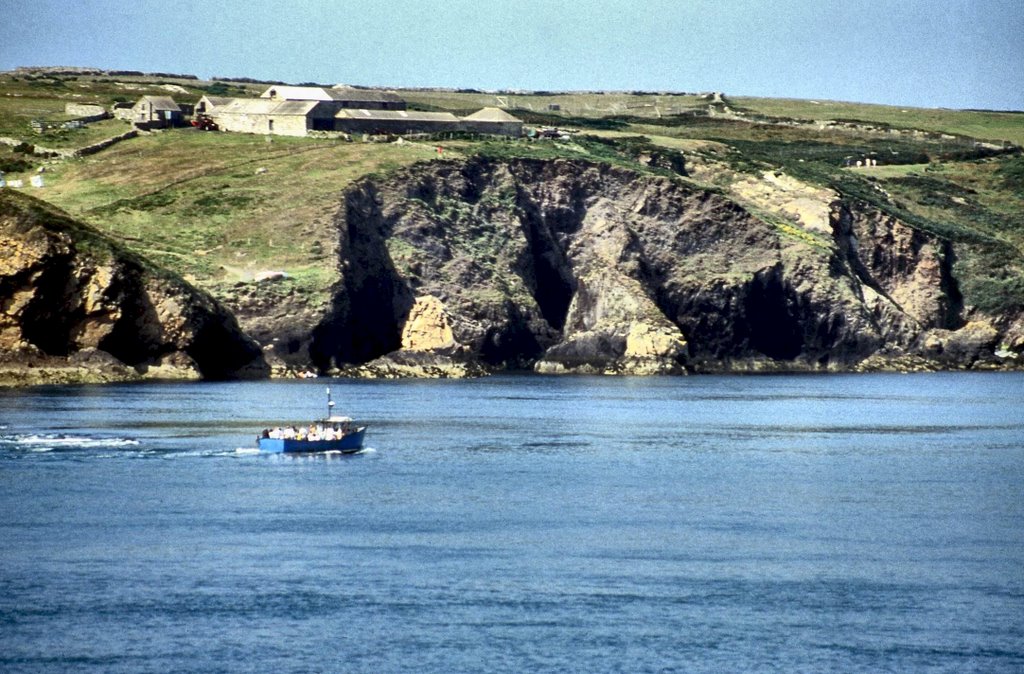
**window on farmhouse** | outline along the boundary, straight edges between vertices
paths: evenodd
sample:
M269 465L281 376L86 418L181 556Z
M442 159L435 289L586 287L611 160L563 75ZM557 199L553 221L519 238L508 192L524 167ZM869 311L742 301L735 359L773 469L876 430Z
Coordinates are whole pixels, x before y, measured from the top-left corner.
M269 121L268 119L268 130L273 133L274 127L274 120L270 119Z

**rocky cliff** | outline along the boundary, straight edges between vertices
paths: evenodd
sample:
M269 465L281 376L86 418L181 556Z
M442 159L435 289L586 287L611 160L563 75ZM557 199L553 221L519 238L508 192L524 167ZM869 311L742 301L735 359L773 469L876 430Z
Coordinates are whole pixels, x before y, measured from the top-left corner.
M328 308L296 312L271 295L257 294L240 316L257 338L288 353L287 367L364 376L470 376L509 368L552 373L675 374L689 372L819 371L1020 367L1024 360L1024 323L1019 308L995 313L972 307L960 270L971 246L927 232L867 203L777 172L741 175L726 189L709 189L685 178L683 164L634 168L574 159L473 159L416 164L384 177L366 177L344 192L335 221L338 278ZM115 380L160 377L224 378L266 376L269 370L259 345L240 330L235 318L210 296L160 270L44 203L10 191L0 194L0 383Z
M575 160L475 159L410 166L385 179L366 179L345 192L337 218L340 281L329 313L311 334L309 353L318 368L381 375L466 373L507 368L531 368L541 372L633 373L638 374L727 371L889 369L956 367L1016 367L1024 342L1024 326L1019 315L986 315L964 304L955 270L957 246L867 205L824 190L814 191L816 202L773 212L673 177Z
M179 279L149 265L58 210L32 198L8 190L0 193L0 383L103 381L149 378L201 378L216 379L267 376L268 370L258 345L241 332L233 316L213 299Z

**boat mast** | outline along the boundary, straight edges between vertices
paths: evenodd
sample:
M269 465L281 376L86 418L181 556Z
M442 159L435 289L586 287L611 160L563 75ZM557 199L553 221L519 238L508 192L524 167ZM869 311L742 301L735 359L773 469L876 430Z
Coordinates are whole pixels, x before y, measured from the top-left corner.
M332 417L332 410L334 406L334 403L331 398L331 391L329 386L326 390L327 396L327 409L328 413L326 418L329 419Z

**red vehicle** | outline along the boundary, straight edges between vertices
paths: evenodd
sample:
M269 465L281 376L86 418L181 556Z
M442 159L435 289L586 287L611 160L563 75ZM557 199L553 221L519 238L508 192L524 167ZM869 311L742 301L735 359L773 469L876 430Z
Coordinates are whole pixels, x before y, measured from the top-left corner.
M192 120L191 125L196 128L203 131L217 131L219 128L212 118L204 114L199 114Z

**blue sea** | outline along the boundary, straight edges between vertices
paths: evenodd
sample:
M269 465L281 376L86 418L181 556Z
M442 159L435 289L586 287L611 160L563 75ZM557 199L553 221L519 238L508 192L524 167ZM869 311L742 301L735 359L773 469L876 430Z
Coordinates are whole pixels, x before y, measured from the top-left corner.
M1001 672L1024 672L1024 373L944 373L915 375L713 376L658 378L503 376L464 381L328 381L67 386L0 391L0 672L27 672ZM365 450L353 456L280 456L256 452L255 436L263 426L322 417L328 383L340 410L369 425Z

